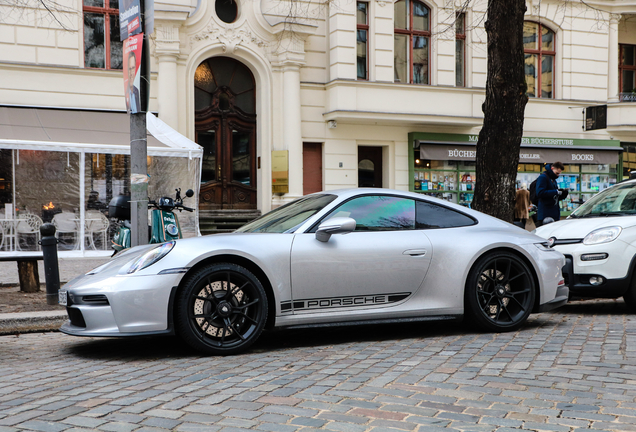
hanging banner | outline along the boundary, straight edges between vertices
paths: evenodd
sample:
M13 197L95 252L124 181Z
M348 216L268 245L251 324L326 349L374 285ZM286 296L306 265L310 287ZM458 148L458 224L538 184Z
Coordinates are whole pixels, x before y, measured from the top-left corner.
M131 36L138 34L142 32L141 21L141 15L140 0L121 0L119 12L120 34L120 40L124 41Z
M143 33L125 39L123 46L123 62L124 80L126 107L128 113L136 114L142 111L142 105L140 93L140 70L142 55Z

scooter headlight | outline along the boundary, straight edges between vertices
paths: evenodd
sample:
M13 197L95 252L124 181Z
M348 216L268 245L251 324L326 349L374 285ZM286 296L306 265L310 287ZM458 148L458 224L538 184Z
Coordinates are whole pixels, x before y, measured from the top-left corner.
M175 241L171 241L159 245L156 247L146 252L131 262L120 271L120 274L131 274L143 269L157 262L170 252L175 245Z

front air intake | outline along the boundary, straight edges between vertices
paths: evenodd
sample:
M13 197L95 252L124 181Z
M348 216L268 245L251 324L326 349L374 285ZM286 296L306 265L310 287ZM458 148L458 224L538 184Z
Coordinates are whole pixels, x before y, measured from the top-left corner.
M106 295L100 294L98 295L90 295L82 296L82 303L91 305L100 306L106 306L110 304Z

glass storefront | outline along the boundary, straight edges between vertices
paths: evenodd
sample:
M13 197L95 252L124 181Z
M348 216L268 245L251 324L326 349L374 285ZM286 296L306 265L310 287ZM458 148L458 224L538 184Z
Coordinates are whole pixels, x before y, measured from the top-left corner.
M611 142L611 148L575 146L577 140L558 140L572 146L548 148L544 146L535 148L527 147L521 148L516 185L519 189L523 184L527 187L545 170L543 160L551 162L558 160L565 164L565 169L557 181L559 188L569 189L568 198L560 203L562 214L568 214L592 196L621 180L619 173L620 162L618 142ZM410 135L414 150L410 156L412 171L411 190L455 203L471 207L474 195L476 177L475 148L476 136L449 135L446 142L444 134L433 134L415 133ZM434 139L430 144L419 138L425 138L429 135L434 135ZM540 139L548 143L551 139ZM529 141L535 139L523 138ZM465 137L465 142L460 141Z
M81 149L69 151L16 149L1 149L0 154L0 254L6 253L10 254L39 251L40 227L43 223L51 222L55 225L59 251L111 253L111 238L118 228L118 220L108 218L108 204L113 197L130 194L130 156L126 154L94 153ZM164 157L153 151L147 158L149 175L148 194L151 199L157 199L162 196L174 197L176 188L182 188L184 194L188 188L196 189L200 176L200 158L189 158L186 152L173 155L169 148ZM196 213L183 212L179 214L180 224L185 235L196 235L198 223Z
M636 143L630 142L621 143L624 150L622 158L623 160L623 167L622 171L623 179L629 179L632 173L636 173Z

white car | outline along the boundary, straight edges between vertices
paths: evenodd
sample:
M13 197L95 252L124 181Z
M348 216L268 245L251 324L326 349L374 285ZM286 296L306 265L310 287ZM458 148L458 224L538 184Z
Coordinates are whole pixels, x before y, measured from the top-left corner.
M536 234L547 239L551 246L566 256L566 264L563 273L571 295L580 297L601 298L617 298L622 296L631 309L636 310L636 279L634 273L636 253L636 179L619 183L595 195L575 211L565 220L545 225L536 230Z

